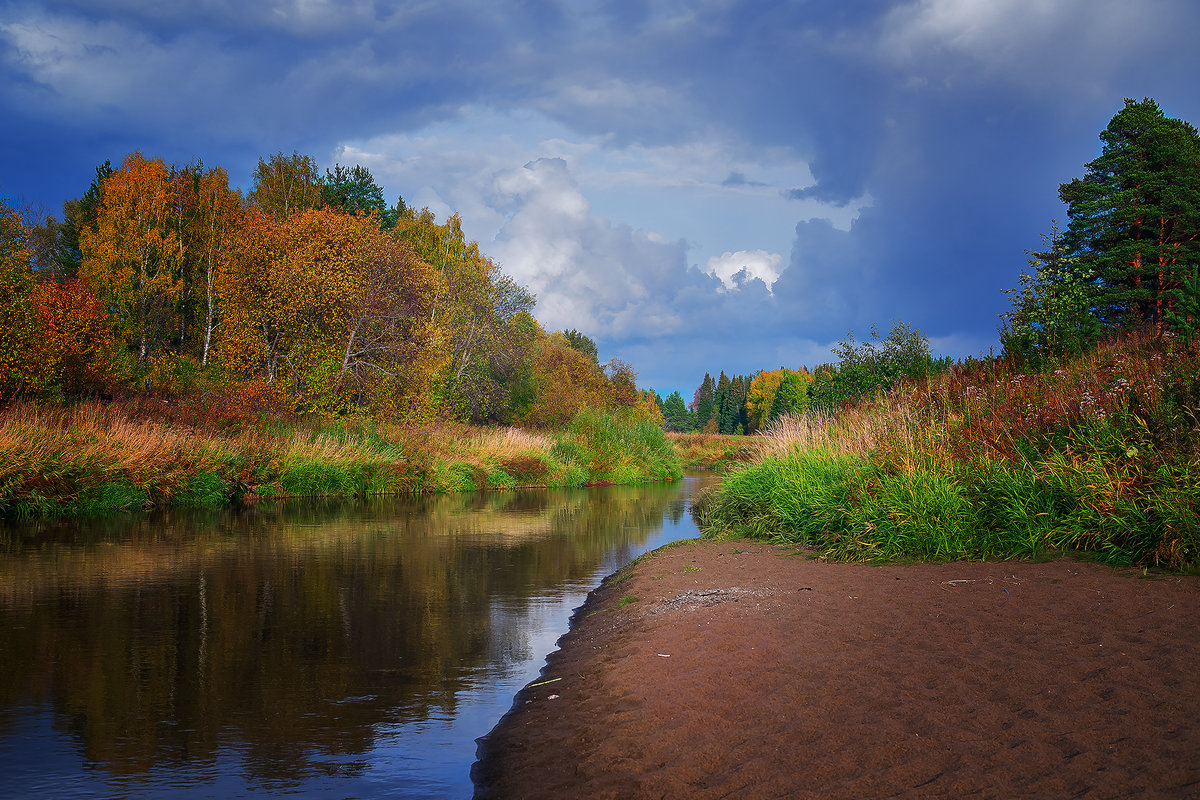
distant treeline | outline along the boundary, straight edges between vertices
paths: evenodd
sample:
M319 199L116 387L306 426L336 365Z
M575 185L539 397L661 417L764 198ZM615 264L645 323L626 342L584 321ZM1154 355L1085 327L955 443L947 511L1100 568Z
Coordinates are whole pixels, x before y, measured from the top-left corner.
M756 375L728 377L723 370L715 381L708 372L687 405L677 390L659 401L667 430L681 432L697 431L734 435L751 434L763 430L775 419L813 409L831 414L844 406L890 388L900 380L936 374L951 365L951 359L932 357L927 336L903 322L896 322L887 336L881 339L878 329L871 328L870 339L859 344L851 333L833 349L839 362L821 364L810 370L803 366L760 371Z
M536 299L465 238L457 215L439 223L428 209L410 209L401 198L389 207L368 168L337 165L321 175L314 159L296 153L260 159L247 195L231 187L225 169L197 164L172 165L132 152L116 167L106 161L81 196L64 204L62 220L29 215L0 200L0 401L15 397L55 401L84 397L113 398L139 391L256 412L269 408L328 414L363 412L404 419L440 416L474 422L559 426L581 409L635 408L657 420L658 406L637 390L633 368L617 359L600 365L594 341L574 331L545 332L531 315Z

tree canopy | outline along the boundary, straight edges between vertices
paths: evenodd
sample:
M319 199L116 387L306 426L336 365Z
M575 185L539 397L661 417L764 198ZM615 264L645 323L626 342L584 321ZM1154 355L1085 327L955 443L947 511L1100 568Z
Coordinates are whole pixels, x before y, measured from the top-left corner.
M1153 99L1127 100L1100 134L1101 154L1085 165L1083 176L1059 185L1059 197L1067 206L1068 225L1063 232L1053 225L1043 250L1029 252L1031 271L1021 274L1019 287L1008 291L1014 306L1005 316L1000 337L1006 353L1032 364L1081 352L1109 334L1144 330L1156 337L1179 335L1191 338L1200 322L1200 282L1196 279L1200 258L1200 136L1190 123L1168 117Z
M1158 337L1170 326L1169 318L1185 288L1183 284L1196 262L1200 225L1200 136L1190 123L1166 117L1155 101L1148 98L1142 101L1126 100L1124 108L1115 115L1100 136L1103 143L1101 155L1086 165L1084 176L1060 185L1059 195L1068 208L1067 248L1096 279L1093 304L1101 321L1124 328L1150 327Z

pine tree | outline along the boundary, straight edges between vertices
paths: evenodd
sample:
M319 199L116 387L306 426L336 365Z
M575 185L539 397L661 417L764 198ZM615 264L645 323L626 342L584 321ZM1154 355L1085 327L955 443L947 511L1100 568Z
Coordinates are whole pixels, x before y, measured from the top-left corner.
M325 177L320 186L321 199L325 205L356 215L365 215L373 212L379 215L384 227L390 227L385 219L387 210L382 188L376 183L372 174L368 168L360 165L349 168L338 164L331 170L327 169Z
M569 345L574 349L587 356L598 365L598 348L594 340L585 334L574 329L562 331L564 337Z
M743 417L746 391L745 387L746 383L742 376L737 376L729 382L729 387L722 404L720 428L722 433L733 434L737 433L739 428L744 432L745 428Z
M717 382L714 397L714 417L716 421L717 432L724 434L729 433L727 426L726 407L730 390L730 380L722 369Z
M714 412L715 390L715 383L710 374L706 372L703 381L696 391L693 400L692 407L696 415L696 424L699 429L703 429L713 416Z
M676 389L663 402L663 415L666 428L671 431L680 432L690 430L692 421L691 416L685 406L682 395Z
M1102 155L1086 165L1085 177L1060 185L1060 197L1068 206L1067 242L1085 266L1099 277L1094 305L1103 321L1129 329L1148 326L1161 337L1196 263L1200 236L1200 136L1191 124L1167 117L1152 99L1137 102L1126 99L1124 108L1114 116L1100 137L1103 142Z

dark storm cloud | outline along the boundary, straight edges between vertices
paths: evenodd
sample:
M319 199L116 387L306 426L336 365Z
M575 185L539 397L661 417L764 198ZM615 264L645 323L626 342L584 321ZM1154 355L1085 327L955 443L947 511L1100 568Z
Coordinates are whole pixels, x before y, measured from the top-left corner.
M953 348L993 340L1004 295L1024 266L1024 252L1062 211L1055 191L1098 152L1096 136L1126 97L1153 96L1172 115L1200 122L1199 57L1192 41L1200 25L1200 5L1184 0L886 0L834 3L734 0L567 2L234 0L155 4L132 0L45 0L0 6L0 187L54 209L86 188L96 164L136 149L177 162L198 159L226 166L236 183L246 181L257 158L279 150L312 153L325 167L350 143L395 136L408 148L435 123L484 119L499 126L448 146L479 148L478 205L496 227L477 236L538 283L548 319L591 318L602 347L635 361L658 382L688 384L700 361L732 371L810 362L845 332L904 318ZM593 213L581 166L537 161L541 152L521 152L515 164L487 160L496 144L517 135L524 114L553 122L564 147L613 159L612 175L647 151L668 160L687 150L720 152L693 192L730 198L719 221L649 231L633 210ZM730 260L751 252L787 265L772 287L758 280L722 283L706 265L723 254L698 250L705 226L737 231L751 192L772 186L795 213L775 246L747 240L728 247ZM807 166L813 181L774 175L779 153ZM380 164L403 162L407 152L382 153Z

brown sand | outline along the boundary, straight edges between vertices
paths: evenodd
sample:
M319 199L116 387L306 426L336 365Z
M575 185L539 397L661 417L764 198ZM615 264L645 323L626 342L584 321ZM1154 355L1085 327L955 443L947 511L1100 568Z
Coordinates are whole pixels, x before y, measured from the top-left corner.
M629 577L594 591L538 681L519 694L513 710L482 743L474 774L478 798L583 798L1200 797L1200 578L1153 576L1067 560L1043 564L1005 562L873 567L819 562L762 544L705 541L662 551L634 566ZM617 608L626 594L637 600Z

